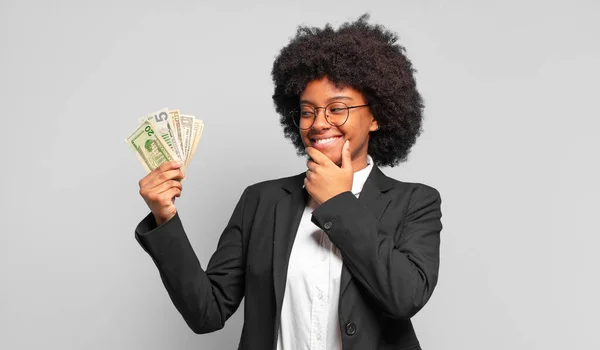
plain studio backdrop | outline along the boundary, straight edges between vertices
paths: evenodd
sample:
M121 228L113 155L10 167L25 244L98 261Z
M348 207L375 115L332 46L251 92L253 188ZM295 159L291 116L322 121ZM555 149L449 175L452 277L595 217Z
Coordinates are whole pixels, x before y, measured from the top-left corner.
M187 232L200 261L205 267L244 187L260 181L304 172L306 165L283 135L271 98L273 88L270 72L274 58L301 24L321 27L328 22L336 26L370 11L372 23L380 23L398 33L417 71L416 79L426 104L423 132L406 163L382 171L398 180L425 183L438 189L442 197L443 222L440 279L431 301L413 319L423 349L600 349L598 314L600 310L598 200L600 195L598 98L600 75L600 4L596 1L364 1L342 2L302 1L289 2L111 1L0 1L0 88L3 152L1 176L0 297L0 349L236 349L243 320L242 306L221 331L197 336L186 325L169 299L153 262L134 239L134 227L149 212L138 192L138 182L146 173L124 141L144 115L166 107L201 117L206 126L177 206Z

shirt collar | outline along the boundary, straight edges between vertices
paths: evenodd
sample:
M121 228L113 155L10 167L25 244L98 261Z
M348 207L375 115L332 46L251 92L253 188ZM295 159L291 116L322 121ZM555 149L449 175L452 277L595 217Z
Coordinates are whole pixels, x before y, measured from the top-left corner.
M365 183L373 167L373 160L370 155L367 155L367 167L364 168L358 171L354 172L353 177L352 189L351 191L356 197L360 194Z

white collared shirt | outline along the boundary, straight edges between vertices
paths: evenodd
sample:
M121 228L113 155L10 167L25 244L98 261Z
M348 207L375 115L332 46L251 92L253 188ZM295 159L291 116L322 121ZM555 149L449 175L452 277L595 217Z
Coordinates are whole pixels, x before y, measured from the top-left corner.
M281 313L281 326L278 333L277 350L342 350L341 334L338 316L338 310L341 270L343 263L339 249L332 244L327 235L311 221L312 211L316 208L313 200L309 200L302 216L290 255L284 296ZM354 173L352 188L352 193L358 198L365 182L373 167L372 157L367 156L367 167Z

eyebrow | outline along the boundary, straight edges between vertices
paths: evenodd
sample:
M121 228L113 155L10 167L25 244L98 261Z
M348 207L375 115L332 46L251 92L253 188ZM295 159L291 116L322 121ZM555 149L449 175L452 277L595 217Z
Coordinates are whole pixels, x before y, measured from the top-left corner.
M353 100L353 98L348 96L341 95L337 95L339 96L335 96L330 98L325 102L329 103L333 101L340 100ZM300 103L306 103L314 105L317 105L311 101L307 100L300 100Z

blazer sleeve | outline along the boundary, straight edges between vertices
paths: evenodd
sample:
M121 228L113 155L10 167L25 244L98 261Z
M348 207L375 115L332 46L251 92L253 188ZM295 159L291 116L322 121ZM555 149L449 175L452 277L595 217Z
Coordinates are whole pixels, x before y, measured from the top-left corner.
M217 248L204 271L188 239L178 214L168 221L157 227L154 217L151 213L139 223L135 231L135 237L145 251L150 255L159 271L163 283L173 303L191 329L198 334L211 332L223 328L226 321L237 309L244 295L245 264L242 243L242 222L246 192L245 190L219 240Z
M332 241L340 250L344 263L352 275L377 302L386 316L398 319L407 319L415 315L429 299L437 283L439 264L440 233L442 228L441 219L441 199L438 190L425 185L420 185L412 195L406 214L399 212L399 232L384 232L373 215L359 201L351 192L344 192L323 203L313 212L312 221L326 232Z

